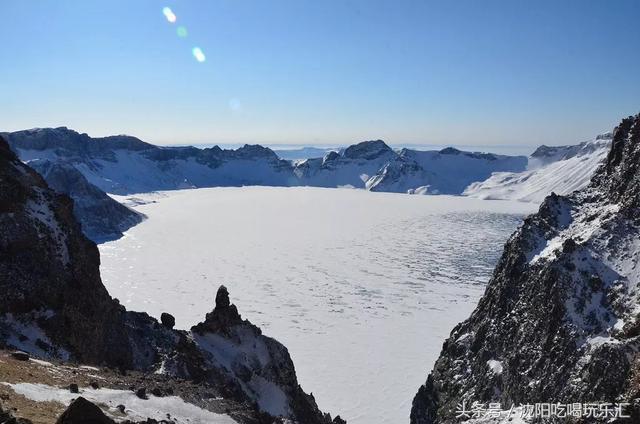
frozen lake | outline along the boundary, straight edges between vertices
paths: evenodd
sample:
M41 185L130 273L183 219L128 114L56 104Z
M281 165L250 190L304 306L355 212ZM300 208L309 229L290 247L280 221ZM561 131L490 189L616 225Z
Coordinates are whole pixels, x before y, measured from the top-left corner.
M217 286L225 284L241 314L287 346L294 361L300 383L307 393L312 391L321 410L339 414L351 424L407 424L412 398L432 367L443 342L455 324L467 317L474 307L510 233L520 224L522 217L538 208L532 204L443 196L414 196L339 189L246 187L204 189L154 193L137 197L154 202L135 207L150 218L128 232L124 238L100 246L102 278L111 295L118 298L128 309L144 311L158 318L165 311L175 315L178 327L188 329L213 308Z

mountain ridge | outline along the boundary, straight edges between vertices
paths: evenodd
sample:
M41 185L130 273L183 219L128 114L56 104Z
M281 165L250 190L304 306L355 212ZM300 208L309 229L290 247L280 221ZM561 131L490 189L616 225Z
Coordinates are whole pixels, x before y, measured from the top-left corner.
M626 423L640 420L638 373L640 369L640 329L639 325L640 271L637 266L640 259L640 115L623 119L614 132L606 159L599 167L587 186L566 196L550 195L542 203L537 214L531 215L509 239L483 296L471 316L453 329L424 385L420 387L412 403L411 424L441 424L458 422L455 411L464 400L469 406L474 401L482 403L499 402L506 411L512 405L536 403L624 402L628 404L624 412L632 417Z

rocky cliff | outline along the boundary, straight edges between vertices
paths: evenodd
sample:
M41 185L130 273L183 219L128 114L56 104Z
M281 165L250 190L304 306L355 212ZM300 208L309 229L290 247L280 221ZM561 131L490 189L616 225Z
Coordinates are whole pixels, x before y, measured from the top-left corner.
M202 398L216 394L246 405L244 412L233 418L242 423L271 423L276 419L307 424L343 423L338 416L335 420L319 411L312 396L305 393L297 382L294 366L285 347L275 340L262 335L260 329L240 317L225 288L220 287L213 312L191 331L174 330L168 314L161 324L146 314L128 311L107 293L99 275L99 254L95 244L84 236L74 216L73 202L65 195L54 192L40 175L19 160L0 136L0 294L0 347L21 349L39 357L114 367L124 373L128 370L159 374L171 379L192 381Z
M97 243L120 238L126 230L141 222L145 216L119 203L97 187L89 182L73 165L62 161L54 162L47 160L35 160L28 163L30 166L43 176L49 186L57 192L68 195L74 202L74 215L80 223L82 230L87 237Z
M640 264L640 119L639 115L624 119L614 132L609 154L586 188L567 196L552 195L546 198L537 214L530 216L509 240L483 296L470 318L456 326L443 346L441 354L426 382L415 396L411 413L411 424L458 423L455 412L461 402L499 402L505 410L513 405L541 402L628 402L633 404L634 423L639 421L636 401L640 395L640 332L639 307Z

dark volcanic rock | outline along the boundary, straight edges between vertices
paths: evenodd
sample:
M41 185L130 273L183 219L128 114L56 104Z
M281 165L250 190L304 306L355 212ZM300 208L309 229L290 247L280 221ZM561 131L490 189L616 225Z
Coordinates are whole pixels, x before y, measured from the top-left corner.
M43 329L52 343L42 340L39 346L56 345L82 361L97 363L102 362L131 365L132 353L124 327L124 309L111 299L101 282L99 272L99 254L96 246L83 235L73 213L73 203L67 196L58 194L49 189L42 177L18 160L5 141L0 138L0 293L0 315L11 313L14 318L27 320L28 324Z
M640 115L624 120L616 130L608 158L596 173L587 188L565 197L551 194L542 204L537 214L530 216L509 240L483 296L470 318L456 326L445 343L433 370L414 398L411 416L412 424L455 423L455 409L462 402L500 402L504 410L519 404L536 403L633 402L640 397L640 347L638 306L640 298L640 275L637 270L640 254Z
M314 424L329 424L332 420L319 410L312 396L306 394L298 384L293 364L286 348L276 341L263 335L258 327L242 319L235 305L231 304L227 288L221 287L216 297L216 308L191 332L173 330L142 313L128 311L108 294L100 279L98 251L95 244L86 238L74 216L73 203L69 198L50 189L42 177L18 159L0 136L0 294L0 346L23 350L30 354L110 367L121 371L123 375L130 369L162 374L169 380L187 380L209 392L213 390L243 407L241 423L270 423L282 416L295 423ZM59 422L73 422L77 410L92 409L82 400L63 416ZM146 393L139 389L138 396L145 397ZM194 396L193 401L204 401Z
M259 336L260 332L258 328L252 325L247 321L243 321L238 311L236 306L230 303L228 289L224 286L220 286L217 292L215 302L216 305L213 311L207 314L204 322L198 324L191 329L198 334L224 332L233 326L241 324L245 324L251 327Z
M55 424L115 424L115 422L106 416L99 407L82 397L79 397L73 401L58 419Z
M22 361L27 361L30 359L30 355L28 353L21 351L15 351L11 353L11 356L16 359Z
M161 323L167 328L172 330L175 325L175 319L171 314L167 313L162 313L161 316Z
M143 388L138 388L135 392L135 393L138 398L146 400L148 398L146 394L146 388L142 387Z

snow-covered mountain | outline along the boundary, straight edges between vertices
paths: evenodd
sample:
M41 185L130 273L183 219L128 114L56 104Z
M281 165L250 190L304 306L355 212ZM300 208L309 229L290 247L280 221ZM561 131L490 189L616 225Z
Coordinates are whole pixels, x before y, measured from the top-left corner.
M526 169L527 159L522 156L509 156L486 153L466 152L450 147L437 151L421 151L406 149L402 149L394 159L390 161L375 175L367 183L367 188L373 191L400 192L427 194L450 194L459 195L471 184L477 181L483 181L493 173L503 171L517 172Z
M348 147L340 152L331 151L321 158L314 158L303 161L296 164L294 172L301 185L321 187L342 187L365 188L368 180L373 176L386 164L398 156L387 144L380 140L362 142Z
M92 184L109 193L122 194L186 188L253 185L284 186L347 187L383 192L464 195L489 199L515 199L539 203L550 192L568 193L585 185L606 153L610 142L610 135L603 135L594 140L574 146L549 147L541 146L529 157L467 152L450 147L437 151L423 151L408 149L394 150L381 140L365 141L337 151L330 151L322 157L291 161L281 159L271 150L258 145L247 145L235 150L224 150L218 147L200 149L193 147L159 147L129 136L94 138L63 128L35 129L3 134L23 161L41 159L73 165Z
M292 185L293 172L290 162L280 159L270 149L255 145L247 145L236 150L224 150L218 147L200 149L193 147L159 147L130 136L117 136L94 138L63 127L52 129L34 129L2 134L22 160L47 159L53 161L63 161L72 165L82 173L92 184L109 193L122 194L195 187L258 185Z
M474 197L488 199L512 199L539 203L552 192L559 194L568 194L586 186L594 173L609 151L612 135L608 133L599 136L592 140L577 145L556 147L540 146L529 158L527 170L520 172L496 172L484 181L475 182L465 189L463 194Z
M298 161L307 159L312 158L322 157L328 153L332 151L340 151L340 148L331 148L309 147L299 147L301 148L283 149L277 149L273 151L282 159L293 161Z
M392 149L381 140L363 142L349 147L340 152L330 152L322 158L311 159L298 163L295 168L296 175L303 185L326 187L346 187L364 188L372 191L429 194L452 194L459 195L469 184L486 179L494 172L503 171L520 171L525 169L527 161L525 157L499 155L483 153L465 152L452 148L448 148L438 151L422 151L403 149L397 152Z
M57 192L68 195L74 200L73 213L80 223L84 234L93 241L98 242L120 238L124 231L138 224L144 219L144 215L129 208L116 201L86 179L73 165L62 161L54 162L47 160L35 160L28 162L30 166L43 176L49 186Z
M537 214L528 217L508 241L480 302L469 318L455 327L446 341L431 373L414 398L411 416L411 424L430 424L459 423L455 412L463 402L484 404L499 403L504 410L523 404L548 403L555 404L618 403L629 419L596 418L581 411L575 422L640 422L638 366L640 362L640 268L640 115L623 119L612 135L609 152L585 188L564 196L552 194L544 200ZM559 149L538 152L541 158L565 154ZM545 417L537 419L522 422L546 422ZM480 422L507 422L503 420L489 420ZM555 422L568 422L563 418L558 418Z

